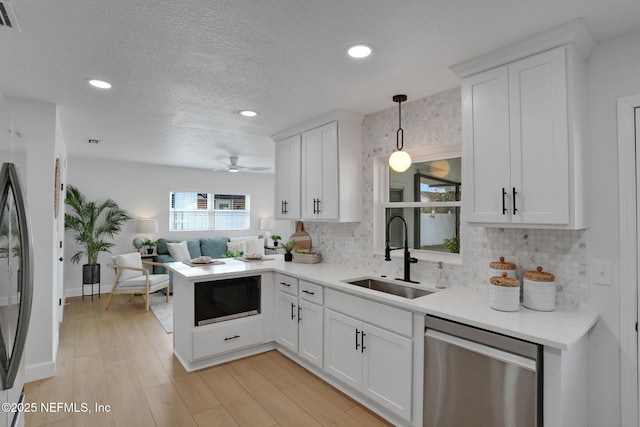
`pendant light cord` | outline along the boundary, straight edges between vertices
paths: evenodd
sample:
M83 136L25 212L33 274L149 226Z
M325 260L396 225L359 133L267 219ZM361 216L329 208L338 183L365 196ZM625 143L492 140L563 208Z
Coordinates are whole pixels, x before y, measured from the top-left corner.
M403 149L403 130L401 124L401 105L402 101L398 101L399 107L399 126L397 132L397 137L396 146L399 152Z

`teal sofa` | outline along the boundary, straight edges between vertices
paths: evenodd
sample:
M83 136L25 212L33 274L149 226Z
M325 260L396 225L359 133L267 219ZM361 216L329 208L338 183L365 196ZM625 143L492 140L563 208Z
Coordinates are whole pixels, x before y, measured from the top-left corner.
M186 240L189 252L192 259L202 256L209 256L213 258L221 258L227 251L227 244L229 241L229 237L213 237L215 238L192 239ZM159 238L157 248L157 262L166 263L175 261L171 256L168 249L167 243L180 243L186 239L171 239ZM165 273L165 267L154 266L154 273L158 274ZM170 272L170 285L169 292L173 291L172 275Z

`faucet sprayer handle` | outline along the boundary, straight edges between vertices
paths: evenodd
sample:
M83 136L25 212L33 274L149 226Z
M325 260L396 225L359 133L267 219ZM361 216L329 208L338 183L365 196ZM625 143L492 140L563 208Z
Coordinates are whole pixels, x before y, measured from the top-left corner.
M387 245L385 248L385 261L391 261L390 253L391 251L390 247Z
M418 259L414 257L410 257L409 260L410 263L417 263L418 261Z

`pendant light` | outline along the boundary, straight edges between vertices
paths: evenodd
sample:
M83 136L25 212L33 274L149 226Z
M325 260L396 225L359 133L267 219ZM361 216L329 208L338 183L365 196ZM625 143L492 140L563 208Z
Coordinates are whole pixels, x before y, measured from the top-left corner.
M393 152L389 158L389 165L393 171L400 173L404 172L410 168L412 160L410 156L406 151L402 151L403 147L403 130L401 124L401 103L407 100L407 95L396 95L392 97L394 102L398 102L399 114L399 126L397 131L396 146L397 150Z

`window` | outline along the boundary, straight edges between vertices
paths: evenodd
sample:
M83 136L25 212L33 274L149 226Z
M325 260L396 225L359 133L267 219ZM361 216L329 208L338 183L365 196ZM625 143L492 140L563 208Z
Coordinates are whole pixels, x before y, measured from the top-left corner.
M388 166L385 158L379 159L376 170L379 185L377 191L377 211L375 221L376 245L379 251L384 250L387 220L395 213L401 214L407 222L408 244L413 256L424 260L460 263L460 226L462 190L460 145L427 149L420 153L412 153L413 163L410 169L402 173L393 172ZM405 245L404 224L397 218L389 224L389 239L391 247L400 247ZM402 256L399 250L394 256Z
M170 207L169 230L174 231L228 230L244 230L250 228L249 195L214 194L189 192L170 192Z

